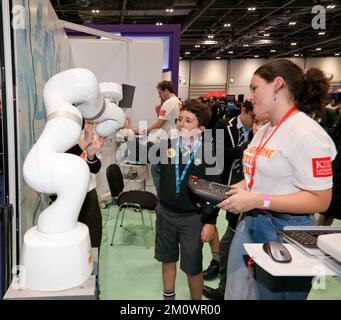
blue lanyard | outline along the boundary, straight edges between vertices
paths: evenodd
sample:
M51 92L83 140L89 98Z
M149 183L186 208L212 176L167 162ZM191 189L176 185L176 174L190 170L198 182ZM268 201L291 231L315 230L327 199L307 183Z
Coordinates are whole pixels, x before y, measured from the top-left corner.
M180 187L185 177L190 165L194 159L196 153L200 145L200 143L197 144L197 145L191 154L188 160L184 169L181 174L181 178L180 176L179 161L179 139L176 144L176 162L175 166L176 182L176 194L179 194L180 192Z

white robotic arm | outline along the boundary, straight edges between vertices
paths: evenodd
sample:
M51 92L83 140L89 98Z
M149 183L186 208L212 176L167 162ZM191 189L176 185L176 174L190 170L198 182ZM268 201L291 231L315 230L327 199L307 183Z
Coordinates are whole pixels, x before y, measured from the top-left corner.
M41 135L29 153L24 163L23 171L25 180L29 186L40 192L57 193L57 200L40 214L38 222L38 230L47 233L57 233L70 231L74 228L89 185L89 170L87 165L81 158L71 154L63 153L78 142L82 128L82 117L87 120L97 122L96 131L100 136L109 136L125 124L125 115L122 109L115 104L103 98L99 91L99 86L96 78L93 73L86 69L77 68L61 72L49 79L44 88L44 98L47 116L46 125Z
M84 224L77 222L79 213L88 189L90 174L88 166L81 157L64 153L79 141L82 128L82 118L99 123L96 127L97 135L108 136L112 134L118 129L124 126L125 118L124 112L114 103L107 100L100 94L99 87L96 77L88 70L79 68L67 70L57 74L48 80L44 88L44 98L47 116L46 125L41 135L25 159L23 170L24 179L30 187L40 192L57 194L57 200L40 214L37 226L30 229L25 233L21 263L24 267L24 286L33 290L46 291L62 290L80 285L91 275L93 268L93 263L89 233L88 229Z
M59 73L48 80L44 88L44 100L46 108L47 119L45 127L41 135L25 159L23 171L24 177L29 186L40 192L57 194L57 200L40 214L37 226L31 228L25 233L21 259L21 263L24 267L24 273L20 272L20 281L24 287L41 291L54 291L67 289L80 285L90 277L93 269L93 263L88 226L76 222L88 188L90 176L88 165L81 157L64 153L78 142L82 129L82 118L99 123L96 127L97 134L103 136L109 136L125 124L125 114L116 104L105 99L100 93L96 77L87 69L71 69Z

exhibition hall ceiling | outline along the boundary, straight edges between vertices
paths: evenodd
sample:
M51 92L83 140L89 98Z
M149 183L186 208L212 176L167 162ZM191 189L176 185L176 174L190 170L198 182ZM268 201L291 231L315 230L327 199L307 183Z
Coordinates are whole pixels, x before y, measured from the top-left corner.
M204 59L294 57L308 57L339 56L341 52L341 1L321 0L291 0L287 1L269 0L260 1L236 0L156 0L152 1L138 0L122 0L118 1L102 0L50 0L58 16L62 20L85 25L90 23L105 24L155 24L161 28L167 24L181 24L180 55L182 59Z

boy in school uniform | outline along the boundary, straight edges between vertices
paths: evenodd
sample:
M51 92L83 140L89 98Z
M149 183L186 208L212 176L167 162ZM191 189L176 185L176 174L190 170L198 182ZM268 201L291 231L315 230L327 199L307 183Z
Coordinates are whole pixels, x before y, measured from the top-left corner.
M205 151L212 145L209 140L207 145L203 138L203 133L210 118L210 108L195 100L191 100L183 105L177 120L178 138L168 141L167 159L160 167L160 180L159 201L156 211L156 226L155 259L162 262L163 295L165 299L175 299L176 264L180 256L180 267L187 275L191 299L196 300L202 298L203 284L202 261L202 251L203 243L211 240L214 234L217 215L219 210L210 206L199 206L201 200L190 191L187 185L188 178L192 175L205 179L220 182L219 173L212 175L207 175L207 168L212 167L205 163Z

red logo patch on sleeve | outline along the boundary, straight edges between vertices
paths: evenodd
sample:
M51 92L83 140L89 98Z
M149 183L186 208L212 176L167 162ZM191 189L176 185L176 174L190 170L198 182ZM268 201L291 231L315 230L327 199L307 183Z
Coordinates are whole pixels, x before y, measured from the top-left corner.
M166 114L166 110L162 109L161 109L159 113L159 116L165 116Z
M325 157L323 158L313 158L312 161L313 172L313 176L317 178L322 177L328 177L332 176L332 166L331 157Z

